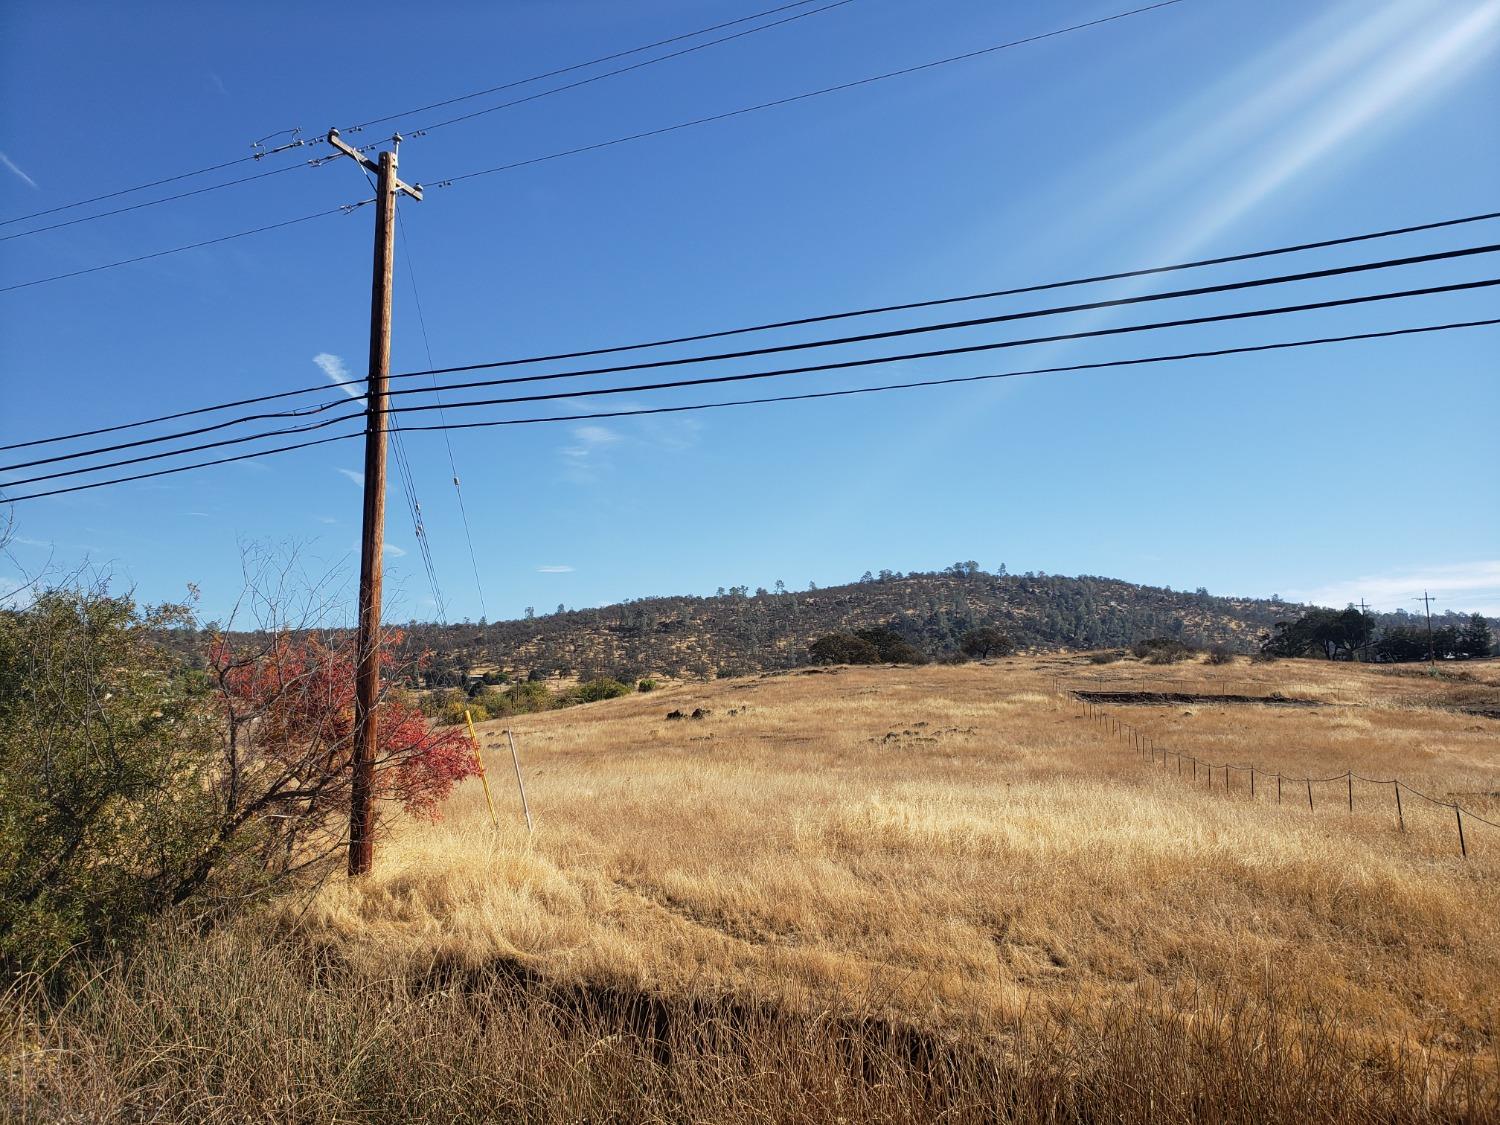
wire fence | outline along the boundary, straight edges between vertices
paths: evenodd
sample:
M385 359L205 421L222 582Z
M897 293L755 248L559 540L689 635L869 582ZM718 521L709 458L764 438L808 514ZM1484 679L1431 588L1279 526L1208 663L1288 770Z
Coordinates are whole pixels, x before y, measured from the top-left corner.
M1397 823L1401 831L1407 831L1407 815L1402 799L1403 792L1439 808L1451 809L1454 813L1459 851L1464 860L1469 858L1469 842L1465 832L1465 820L1500 830L1500 824L1462 807L1459 803L1438 798L1422 792L1397 778L1370 778L1349 769L1326 777L1298 776L1271 770L1264 766L1212 761L1158 744L1155 736L1137 728L1075 690L1085 716L1107 733L1130 743L1139 756L1166 769L1174 759L1177 774L1195 784L1202 782L1209 791L1214 789L1216 775L1222 773L1224 793L1232 793L1234 774L1248 775L1246 788L1251 799L1258 799L1257 780L1264 787L1274 784L1275 804L1300 803L1305 798L1310 815L1316 812L1314 786L1342 782L1348 814L1355 812L1355 781L1392 790Z

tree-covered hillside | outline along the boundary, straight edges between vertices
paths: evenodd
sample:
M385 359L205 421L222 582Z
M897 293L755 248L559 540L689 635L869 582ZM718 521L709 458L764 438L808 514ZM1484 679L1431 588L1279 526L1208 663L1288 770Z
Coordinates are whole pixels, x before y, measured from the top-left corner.
M807 664L809 643L823 635L877 625L889 625L927 655L937 658L956 653L963 634L986 625L999 628L1020 647L1090 649L1120 646L1161 635L1205 645L1219 643L1250 653L1276 622L1297 610L1277 600L1226 598L1095 577L993 574L965 562L941 572L873 575L848 585L802 590L733 588L711 597L675 596L644 598L595 609L569 610L512 621L442 626L412 622L405 627L408 650L432 652L429 671L436 682L482 669L503 670L511 674L577 677L726 676Z

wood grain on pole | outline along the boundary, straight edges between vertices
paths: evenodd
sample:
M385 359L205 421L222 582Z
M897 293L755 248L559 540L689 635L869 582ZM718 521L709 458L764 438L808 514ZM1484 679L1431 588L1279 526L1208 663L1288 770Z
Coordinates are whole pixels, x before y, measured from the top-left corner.
M353 769L349 834L348 872L355 877L369 872L373 862L375 763L379 753L380 636L386 471L387 391L390 361L397 162L395 152L381 152L377 190L366 416L360 582L359 587Z

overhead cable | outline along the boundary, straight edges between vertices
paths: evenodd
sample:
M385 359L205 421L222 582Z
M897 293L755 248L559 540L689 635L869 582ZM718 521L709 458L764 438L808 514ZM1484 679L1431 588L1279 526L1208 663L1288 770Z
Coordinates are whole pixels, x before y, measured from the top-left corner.
M731 402L645 408L539 418L507 419L469 423L446 423L446 428L459 429L485 428L494 426L576 421L670 413L760 403L842 397L853 394L1009 378L1024 375L1093 370L1290 349L1336 343L1407 336L1496 325L1500 317L1401 329L1384 330L1269 344L1250 345L1123 360L1062 365L978 376L971 376L821 392ZM0 502L17 502L168 475L362 436L363 430L172 468L18 496L0 496ZM442 430L445 425L405 426L406 433ZM362 414L320 424L318 428L341 421L358 421ZM0 490L22 482L0 483ZM257 436L267 439L286 431ZM699 385L695 380L680 385ZM1486 284L1500 284L1500 278ZM172 455L161 454L148 460ZM402 408L408 414L415 408Z
M974 293L835 312L695 334L570 352L537 355L492 362L483 369L557 361L641 350L879 314L1041 292L1061 288L1135 278L1258 259L1470 224L1500 218L1497 211L1222 256ZM1 451L79 439L328 390L327 382L264 395L248 397L134 421L20 442L0 444ZM431 368L423 370L395 373L392 380L457 372L455 370ZM249 416L253 419L292 416L300 412L317 412L333 403L303 410Z

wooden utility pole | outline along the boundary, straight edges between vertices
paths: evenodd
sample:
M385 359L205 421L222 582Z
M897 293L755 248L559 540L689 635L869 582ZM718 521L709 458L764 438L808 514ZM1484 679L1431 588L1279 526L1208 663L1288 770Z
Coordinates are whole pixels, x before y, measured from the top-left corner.
M379 754L380 639L387 438L387 393L390 362L394 249L397 197L402 191L420 202L422 188L405 184L397 178L399 134L392 138L393 150L381 152L377 163L339 139L337 130L329 130L327 142L377 176L369 358L366 391L366 415L360 581L359 586L351 803L349 831L348 870L351 877L366 874L373 864L375 769Z
M1423 603L1426 611L1426 620L1427 636L1429 643L1429 657L1430 669L1435 675L1435 651L1431 623L1430 604L1433 600L1425 589L1422 597L1411 600Z

